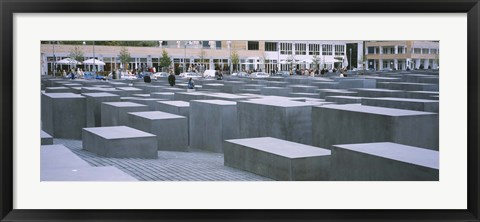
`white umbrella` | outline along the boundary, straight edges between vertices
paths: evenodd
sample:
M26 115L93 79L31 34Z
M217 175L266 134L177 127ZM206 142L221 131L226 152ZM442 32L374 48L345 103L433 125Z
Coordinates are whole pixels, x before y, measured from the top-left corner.
M104 65L106 64L102 61L95 59L87 59L89 60L85 60L83 63L83 64L90 65Z
M56 62L56 64L63 65L80 64L81 64L81 63L74 59L70 58L66 58L64 59L63 59L59 61Z

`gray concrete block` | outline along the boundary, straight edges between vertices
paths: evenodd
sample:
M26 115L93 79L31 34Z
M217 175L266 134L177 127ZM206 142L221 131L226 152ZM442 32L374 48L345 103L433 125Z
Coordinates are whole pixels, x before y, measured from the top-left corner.
M113 166L105 166L101 167L92 167L73 169L75 170L67 169L48 169L41 172L41 181L94 181L98 182L103 181L138 181L138 180Z
M189 119L190 139L190 147L193 148L206 150L214 152L223 152L223 140L235 138L238 138L237 115L236 102L221 100L192 100L190 103L190 115Z
M86 117L85 113L86 107L86 102L85 97L78 94L68 93L43 93L41 99L41 114L42 130L56 138L77 139L81 139L81 130L86 124Z
M397 98L381 97L379 98L366 98L361 101L361 105L374 106L401 109L421 111L439 113L439 100L412 99L406 98Z
M136 112L149 111L149 107L146 105L136 103L128 102L103 102L101 105L101 120L102 126L119 126L124 125L124 126L128 124L128 112Z
M334 102L338 104L348 104L357 103L361 103L362 99L362 97L350 96L328 96L324 99L329 102Z
M68 87L60 86L62 87L46 87L45 90L46 93L74 93L72 89Z
M150 94L151 96L151 97L160 99L169 100L174 100L174 93L172 92L155 92Z
M83 93L85 94L81 94L86 97L86 127L100 127L102 123L101 120L101 104L104 102L119 102L120 100L120 96L114 94L108 93Z
M288 82L274 81L267 81L266 84L267 87L286 87L290 84Z
M132 96L132 94L140 94L145 92L142 89L133 87L117 87L115 88L123 92L121 96L123 97Z
M311 144L311 129L312 123L311 115L312 105L303 102L293 101L286 99L258 99L246 101L239 101L237 104L237 109L239 132L240 138L263 137L268 136L309 145Z
M409 91L405 92L405 98L421 99L425 99L438 100L438 97L436 98L431 96L437 96L439 95L439 92L437 91Z
M292 89L292 93L315 93L315 90L318 89L318 88L314 86L304 85L289 85L288 87Z
M438 150L439 140L439 125L438 114L434 113L397 109L349 104L345 105L332 105L313 107L312 114L312 129L313 145L330 149L332 145L339 144L370 143L371 142L391 142L431 149Z
M69 169L75 169L79 168L92 167L88 163L79 157L69 149L63 145L59 144L55 145L42 145L40 149L40 168L42 172L46 169L60 168Z
M437 84L419 83L399 82L392 82L388 83L383 83L386 84L381 87L383 88L395 90L415 91L439 91L439 85Z
M224 85L225 84L219 83L208 83L206 84L202 84L202 90L212 90L221 91L223 89Z
M154 111L157 105L158 100L159 101L163 101L163 99L153 98L148 98L130 97L122 97L122 101L127 102L131 102L140 104L147 105L150 111Z
M224 93L213 93L205 95L205 99L208 100L216 100L214 99L220 100L237 101L250 99L254 98L250 96L245 96L236 94Z
M317 93L319 94L319 98L325 99L328 96L357 96L357 92L340 89L317 89L316 92Z
M291 93L290 92L289 97L306 97L315 98L319 98L319 94L317 93Z
M157 147L157 139L155 135L125 126L115 126L111 127L83 128L83 149L101 156L116 158L141 158L156 159L158 158Z
M151 95L149 94L133 94L130 96L134 97L147 98L151 98Z
M338 84L338 89L342 89L361 88L376 88L376 80L374 79L362 79L344 78L336 78L335 81L336 81L340 84Z
M146 132L156 135L158 147L158 150L184 151L188 151L188 123L186 117L163 112L157 111L151 111L149 112L133 112L129 113L129 121L128 126Z
M386 142L379 143L350 144L338 145L334 145L332 149L331 162L331 176L332 180L355 181L439 181L439 152L421 148Z
M41 131L41 145L52 145L53 143L53 137L42 130Z
M309 84L316 87L319 89L338 89L338 87L339 83L337 82L328 82L323 81L319 82L313 82Z
M224 141L224 164L227 166L247 171L277 180L283 181L306 180L314 181L315 180L329 180L330 174L331 154L330 150L310 146L270 137L262 137L260 138L234 139Z
M205 97L206 93L202 92L198 92L194 91L195 92L176 92L174 96L175 101L176 100L179 100L188 102L192 100L200 100L205 99Z
M406 92L401 90L380 89L369 89L363 88L365 89L352 89L352 91L356 91L357 92L359 97L394 97L405 98Z
M261 89L261 93L262 95L266 95L283 96L288 97L289 94L292 93L292 89L291 88L277 87L265 87ZM245 90L241 91L244 92L245 92Z
M244 90L244 86L246 83L242 81L224 81L223 83L224 85L222 89L222 92L227 93L240 93L243 88Z

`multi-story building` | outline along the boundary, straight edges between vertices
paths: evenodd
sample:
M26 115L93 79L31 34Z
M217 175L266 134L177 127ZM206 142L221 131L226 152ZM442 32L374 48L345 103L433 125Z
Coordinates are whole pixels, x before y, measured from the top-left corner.
M351 68L362 68L363 41L242 41L238 40L232 41L181 41L159 41L159 47L126 47L131 57L131 61L127 64L129 68L154 67L159 68L162 51L166 50L175 68L186 68L197 65L201 65L207 69L228 70L261 70L267 72L281 70L304 69L323 67L330 69L345 65L349 62ZM85 59L96 58L107 64L99 69L108 71L121 68L119 56L122 47L118 46L41 44L41 50L42 74L51 73L54 68L53 63L69 56L75 46L83 52ZM231 59L232 52L238 54L238 64L233 65ZM355 45L356 51L347 50L347 46Z
M439 41L369 41L365 43L365 49L366 65L369 69L382 70L403 70L426 69L435 69L439 68Z

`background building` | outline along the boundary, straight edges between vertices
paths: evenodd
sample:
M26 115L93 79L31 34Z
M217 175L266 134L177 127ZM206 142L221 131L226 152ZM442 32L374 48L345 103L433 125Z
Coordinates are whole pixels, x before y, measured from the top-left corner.
M368 69L383 70L387 69L392 70L435 69L439 68L439 41L369 41L365 43L365 55Z
M138 69L144 67L154 67L160 71L160 58L164 49L168 52L170 58L176 71L193 66L201 66L207 69L212 69L228 71L239 70L245 71L254 70L261 70L267 72L282 70L307 69L319 67L328 69L337 68L348 64L347 68L362 68L363 41L238 41L213 41L159 41L158 47L126 47L132 58L128 65L129 69ZM42 74L51 73L54 69L53 62L69 57L76 46L82 52L85 60L95 57L107 64L98 69L108 71L121 68L119 56L122 46L87 45L41 44L41 70ZM231 57L232 52L238 54L238 64L233 64ZM57 66L56 70L67 69L69 66ZM87 70L92 67L81 67Z

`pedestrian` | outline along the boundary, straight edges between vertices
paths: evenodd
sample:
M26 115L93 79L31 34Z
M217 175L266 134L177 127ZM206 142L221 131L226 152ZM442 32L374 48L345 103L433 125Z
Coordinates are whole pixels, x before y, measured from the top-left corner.
M175 79L176 81L175 75L171 72L168 78L169 85L173 87L175 84Z
M188 85L188 89L194 89L195 85L193 80L194 79L190 78L189 79L187 87Z

